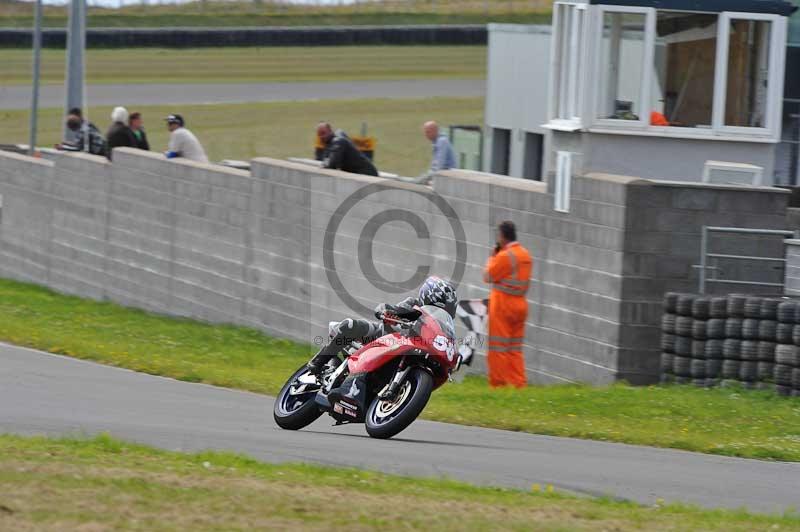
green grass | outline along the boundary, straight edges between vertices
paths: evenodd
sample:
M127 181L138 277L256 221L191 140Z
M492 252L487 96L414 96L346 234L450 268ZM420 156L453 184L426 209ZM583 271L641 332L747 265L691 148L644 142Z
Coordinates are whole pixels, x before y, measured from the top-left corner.
M188 27L319 26L433 24L484 24L490 22L550 23L552 0L438 0L434 2L422 0L394 1L361 2L357 5L295 6L267 1L258 2L228 1L189 2L178 5L131 5L118 9L89 6L87 21L89 27ZM33 8L31 3L0 1L0 27L21 27L28 28L32 26ZM49 5L44 8L43 24L47 27L65 27L67 19L67 7Z
M156 48L88 49L86 60L88 83L136 84L141 83L211 83L413 79L484 79L486 72L486 46L336 46L330 47L293 47L245 48L233 47L172 49ZM31 79L31 51L22 49L0 49L0 85L29 84ZM59 84L64 82L65 54L63 50L45 49L42 54L41 78L43 83ZM91 103L91 89L88 96Z
M630 387L623 384L601 388L582 386L531 387L524 390L489 390L483 378L468 378L463 384L449 384L435 393L425 413L426 419L544 434L675 448L714 454L800 462L800 398L781 398L769 392L722 389L705 390L692 387ZM272 339L250 329L228 326L218 326L151 315L127 308L60 295L35 286L0 279L0 339L22 345L193 382L202 382L274 395L291 372L306 361L312 348L286 341Z
M238 455L219 453L184 454L153 449L100 436L90 440L30 438L0 435L0 529L7 530L307 530L490 530L645 530L662 531L685 530L736 531L800 529L800 518L791 514L780 516L753 515L742 510L706 510L684 505L660 504L648 507L605 499L575 498L552 491L550 487L529 492L477 487L446 480L417 479L349 469L304 465L269 465Z
M272 26L289 27L312 26L413 25L444 24L484 24L492 22L499 23L549 24L552 19L550 13L511 13L492 15L469 13L438 14L432 13L377 13L355 14L280 14L242 13L220 14L215 13L161 14L128 14L120 16L114 13L93 13L88 16L87 22L89 28L138 28L181 27L263 27ZM30 28L33 24L33 16L0 16L0 27L13 28ZM67 24L67 17L63 15L51 15L43 17L43 28L64 28Z
M172 112L179 112L186 118L188 127L200 138L212 161L231 159L247 160L259 156L282 158L293 156L312 157L316 124L323 119L353 134L358 134L363 120L369 124L369 133L377 138L376 163L379 169L416 177L430 164L430 143L422 136L421 123L434 118L442 124L483 124L483 103L482 99L432 98L417 100L413 99L341 101L336 100L253 104L163 106L143 106L129 107L129 111L142 111L152 150L166 151L168 133L161 118ZM19 110L0 110L0 143L28 143L28 112ZM52 146L61 139L61 109L47 109L40 112L38 146ZM111 107L90 107L88 116L103 130L107 129Z

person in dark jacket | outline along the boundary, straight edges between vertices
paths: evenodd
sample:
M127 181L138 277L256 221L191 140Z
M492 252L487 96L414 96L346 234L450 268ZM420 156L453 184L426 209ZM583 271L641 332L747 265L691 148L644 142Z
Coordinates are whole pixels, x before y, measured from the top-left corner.
M106 137L107 143L107 150L106 155L110 161L112 157L112 152L115 147L129 147L138 148L137 140L132 130L128 125L129 117L128 111L123 107L116 107L112 112L111 117L113 122L109 129Z
M143 121L140 112L135 112L130 114L129 125L136 139L138 149L149 151L150 149L149 143L143 125Z
M325 147L322 159L323 168L337 169L347 172L365 175L378 176L378 170L370 160L358 150L349 138L341 131L334 132L332 126L326 122L321 122L317 128L317 134Z

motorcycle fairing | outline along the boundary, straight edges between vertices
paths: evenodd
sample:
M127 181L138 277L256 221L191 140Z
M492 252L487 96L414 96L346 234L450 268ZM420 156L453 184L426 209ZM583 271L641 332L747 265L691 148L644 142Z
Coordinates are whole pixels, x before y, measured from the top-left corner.
M357 352L349 357L348 362L348 369L350 374L363 373L371 373L384 366L391 361L406 354L410 351L418 347L414 341L406 336L398 333L391 333L375 340L362 348Z
M327 399L330 405L330 412L333 418L340 422L363 422L365 418L367 407L367 373L350 374L339 387L335 388L328 394Z

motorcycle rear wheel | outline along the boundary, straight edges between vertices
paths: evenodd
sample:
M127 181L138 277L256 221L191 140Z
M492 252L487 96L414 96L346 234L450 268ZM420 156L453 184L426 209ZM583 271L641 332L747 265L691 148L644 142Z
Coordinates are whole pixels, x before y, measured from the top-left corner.
M426 370L419 368L413 368L409 372L405 380L402 384L394 400L388 401L376 397L368 408L365 421L367 433L373 438L382 439L391 438L405 429L421 414L427 404L433 390L433 378Z
M296 393L303 390L297 384L297 380L305 375L309 374L308 368L304 365L293 374L284 385L275 400L273 414L276 424L284 430L299 430L310 424L320 417L323 413L315 402L316 394L321 386L301 385L309 387L306 393Z

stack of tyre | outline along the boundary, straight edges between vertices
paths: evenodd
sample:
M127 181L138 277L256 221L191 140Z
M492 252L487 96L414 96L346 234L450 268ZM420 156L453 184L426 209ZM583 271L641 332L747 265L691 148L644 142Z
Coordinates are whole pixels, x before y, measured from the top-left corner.
M800 303L793 301L784 301L779 304L777 312L778 325L776 331L776 346L774 370L774 379L776 391L781 395L800 395L800 346L800 307Z
M689 294L667 293L664 300L664 314L662 320L662 356L661 361L662 383L693 384L697 386L740 385L746 388L775 388L784 395L792 393L793 388L800 383L800 326L800 303L775 298L735 295L724 297L708 297Z
M735 295L728 296L727 315L725 326L725 339L723 343L723 351L722 384L740 383L747 388L771 388L773 382L777 327L777 313L780 299Z
M663 304L665 312L662 318L662 382L706 386L715 384L720 376L722 364L722 340L724 336L724 320L728 301L724 298L706 298L689 294L667 293Z

